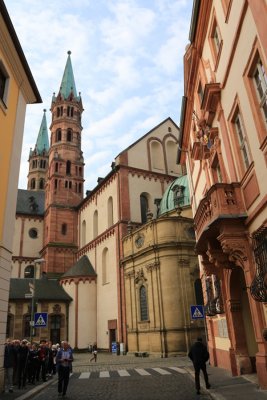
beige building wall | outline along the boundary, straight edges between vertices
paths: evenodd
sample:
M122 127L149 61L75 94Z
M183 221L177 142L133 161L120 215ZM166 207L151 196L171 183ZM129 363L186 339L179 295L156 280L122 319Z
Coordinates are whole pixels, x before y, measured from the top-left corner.
M0 47L0 60L1 72L6 78L3 98L0 99L0 120L1 132L5 132L1 139L0 160L1 179L0 184L0 295L0 391L3 386L3 355L6 330L7 311L9 292L9 284L11 269L12 243L13 239L15 216L16 198L22 142L26 105L32 103L41 101L41 99L22 50L17 40L16 34L4 3L1 0L0 7L0 34L1 38Z
M79 331L77 347L83 349L88 348L88 345L94 343L96 340L97 320L96 307L97 296L96 293L96 281L89 282L80 280L78 284L78 333Z

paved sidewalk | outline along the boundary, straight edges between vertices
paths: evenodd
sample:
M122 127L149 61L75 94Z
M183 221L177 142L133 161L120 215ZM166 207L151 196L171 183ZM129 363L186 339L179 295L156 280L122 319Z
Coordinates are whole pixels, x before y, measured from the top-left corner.
M188 358L183 356L166 358L159 358L151 357L141 358L128 355L124 356L120 356L103 353L98 354L97 362L89 362L90 353L76 353L73 365L73 372L84 372L89 371L93 372L100 371L113 371L121 369L126 369L159 367L166 368L176 366L183 368L191 375L192 381L192 385L194 385L194 372L192 364ZM237 400L237 398L244 400L267 400L267 391L260 390L257 383L256 374L239 377L232 377L230 373L223 369L209 366L207 367L211 385L211 389L207 391L203 388L202 392L210 395L211 399L218 400ZM26 389L20 390L14 387L14 393L1 394L1 399L6 400L23 400L32 399L38 393L43 390L49 385L57 380L57 376L54 376L44 383L40 383L34 387L28 385ZM203 382L202 387L204 388Z

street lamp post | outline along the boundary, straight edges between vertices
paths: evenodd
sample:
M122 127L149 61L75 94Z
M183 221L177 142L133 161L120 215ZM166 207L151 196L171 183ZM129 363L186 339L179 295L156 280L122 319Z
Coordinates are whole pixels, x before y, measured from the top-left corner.
M45 262L46 261L42 258L38 259L35 259L34 262L34 270L33 283L31 287L32 295L31 307L31 311L30 330L30 341L32 341L32 338L34 334L34 318L35 300L35 294L36 284L35 286L36 280L36 264L40 264Z

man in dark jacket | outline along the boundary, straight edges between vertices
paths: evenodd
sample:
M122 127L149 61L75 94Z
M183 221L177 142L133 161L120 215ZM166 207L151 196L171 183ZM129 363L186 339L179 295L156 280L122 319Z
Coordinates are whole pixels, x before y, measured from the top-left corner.
M16 359L16 354L15 349L11 340L7 338L4 351L4 360L5 380L5 392L13 393L13 370Z
M188 354L188 356L191 360L193 363L195 371L195 385L197 393L198 394L200 394L200 380L199 376L200 374L200 370L202 370L204 377L204 378L207 390L208 389L212 386L210 386L207 372L206 367L206 362L207 362L209 358L209 354L206 345L205 346L202 342L202 338L200 336L195 343L192 346Z

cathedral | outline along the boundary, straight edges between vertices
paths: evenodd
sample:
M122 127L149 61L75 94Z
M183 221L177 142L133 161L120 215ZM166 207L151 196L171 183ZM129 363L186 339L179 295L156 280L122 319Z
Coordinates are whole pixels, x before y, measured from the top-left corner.
M194 251L195 241L188 180L185 169L176 163L179 129L172 119L168 118L149 131L111 160L111 171L104 177L98 178L96 187L84 193L84 161L82 149L82 123L83 105L81 95L76 89L70 53L69 53L58 93L53 95L51 105L50 141L48 131L46 109L43 115L35 147L29 151L29 166L27 190L18 189L7 327L7 337L26 338L37 341L44 338L55 343L67 338L74 349L85 349L96 341L101 350L111 351L113 342L120 343L122 352L145 352L162 356L185 353L196 337L205 333L202 320L192 321L190 317L190 305L203 303L197 256ZM36 313L47 316L47 321L39 325L34 320Z

